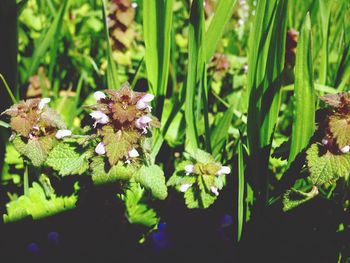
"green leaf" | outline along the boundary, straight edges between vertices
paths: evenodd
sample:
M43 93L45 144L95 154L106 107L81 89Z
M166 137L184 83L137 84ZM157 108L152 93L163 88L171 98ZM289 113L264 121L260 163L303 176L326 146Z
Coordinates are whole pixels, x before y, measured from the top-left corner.
M97 185L113 183L120 180L128 180L132 178L136 171L135 167L131 166L132 165L125 166L120 162L113 166L107 171L106 172L106 167L110 167L105 162L103 157L99 156L92 158L91 168L92 170L92 178L93 182Z
M158 166L156 165L153 165L149 166L142 166L135 176L135 181L139 182L139 183L147 189L151 191L152 195L156 198L162 200L166 199L168 192L167 194L167 189L163 170Z
M59 143L53 148L48 157L46 163L50 166L55 170L59 172L60 175L64 176L76 174L82 175L89 167L88 159L90 154L86 152L82 154L78 153L75 147L65 143Z
M301 32L296 53L295 78L294 96L295 100L295 106L293 118L291 148L288 162L291 163L299 152L308 145L310 139L314 132L315 126L315 91L313 83L313 69L312 62L311 39L311 26L310 15L307 13Z
M104 126L102 131L103 137L103 142L105 146L107 156L109 160L111 167L124 157L127 157L129 152L134 146L138 141L139 137L140 137L138 133L134 131L123 131L119 130L115 133L114 130L111 126Z
M144 196L144 191L139 184L132 181L130 184L123 197L123 199L125 202L126 210L126 214L129 222L133 224L139 224L144 225L148 227L152 227L156 225L159 221L156 212L146 204L142 202L143 194Z
M318 194L318 190L317 187L313 187L313 189L308 193L303 192L295 189L288 190L283 196L283 211L288 211L308 201L313 198Z
M37 167L40 166L45 162L47 158L49 153L53 146L53 139L49 137L44 137L29 139L27 143L26 143L22 140L20 136L16 136L16 137L13 141L15 147L18 152L26 157L31 161L33 165Z
M31 216L35 220L50 216L74 208L78 197L74 195L65 197L56 197L55 195L51 195L49 200L46 198L44 190L40 186L40 185L34 182L32 187L29 190L29 196L21 196L16 200L12 201L6 205L7 213L3 217L5 223L14 222L22 219L26 217Z
M196 208L207 208L214 203L217 197L213 194L206 191L203 180L199 178L199 187L196 185L191 187L185 191L184 195L186 206L191 209Z
M186 191L184 195L186 206L191 209L198 208L202 208L202 206L200 200L200 189L199 191L198 187L191 187Z
M336 140L339 147L340 148L342 148L348 145L350 145L350 118L346 116L339 114L335 114L330 117L329 123L329 127L333 135Z
M350 154L339 154L335 155L328 151L322 155L321 152L320 145L314 144L307 150L307 162L313 184L317 186L321 186L321 185L335 182L339 177L346 177L349 175L350 167Z
M227 0L225 1L219 1L218 5L216 8L215 12L205 36L206 42L206 62L210 61L216 49L218 43L222 37L225 27L232 15L234 6L235 6L236 0Z

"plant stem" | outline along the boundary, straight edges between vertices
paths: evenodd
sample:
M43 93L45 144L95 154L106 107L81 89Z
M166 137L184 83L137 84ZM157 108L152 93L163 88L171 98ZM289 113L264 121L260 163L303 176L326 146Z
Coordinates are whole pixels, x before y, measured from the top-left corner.
M24 194L27 197L29 197L29 182L28 169L28 165L26 161L24 161L24 168L25 168L23 180Z
M11 99L14 104L18 102L17 101L10 88L3 75L0 72L0 77L5 86L6 89Z

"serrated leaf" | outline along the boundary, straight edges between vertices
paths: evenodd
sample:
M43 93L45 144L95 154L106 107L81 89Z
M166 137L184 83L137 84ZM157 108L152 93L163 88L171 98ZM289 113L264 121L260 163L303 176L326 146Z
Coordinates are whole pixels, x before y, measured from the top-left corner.
M191 153L190 153L191 155L196 161L204 164L214 162L214 158L208 153L200 149L196 149Z
M26 157L31 161L33 165L37 167L42 165L45 162L50 151L53 146L53 139L49 137L44 137L29 139L27 143L26 143L22 140L20 136L16 136L13 142L16 149L20 154L25 156Z
M311 178L314 185L319 186L329 183L333 183L335 181L340 177L345 177L349 175L350 167L350 154L339 154L335 155L328 151L324 154L321 155L320 150L320 146L314 143L307 152L307 160L308 166L310 173Z
M65 176L74 174L78 174L80 175L84 173L89 167L88 160L89 154L88 152L81 154L78 153L75 148L67 144L63 143L58 143L53 149L50 153L47 159L47 165L51 166L54 170L58 171L60 175Z
M197 179L197 175L185 175L185 173L183 172L175 172L169 179L167 182L167 186L180 186L184 184L193 184L195 183Z
M40 186L40 185L34 182L32 187L29 190L29 196L21 196L16 200L11 202L6 205L7 213L3 217L5 223L14 222L22 219L26 217L31 216L34 220L39 219L59 213L74 208L78 197L74 195L65 197L56 197L55 195L51 195L49 200L46 198L44 190Z
M139 137L140 137L138 133L134 131L120 131L114 132L114 129L110 126L104 126L102 132L103 138L103 142L105 146L106 152L109 162L111 166L115 165L116 163L124 157L127 157L128 153L138 141Z
M92 174L92 179L94 183L98 185L112 183L121 180L130 180L135 172L135 167L131 166L132 165L125 166L120 162L113 166L107 171L106 170L107 165L106 164L103 157L99 156L98 157L94 157L91 164Z
M138 183L131 182L123 197L125 202L126 210L126 214L129 222L135 224L141 224L150 227L152 227L157 224L159 220L155 211L146 204L142 202L144 191Z
M317 187L315 187L310 191L312 192L307 193L294 189L288 190L283 196L283 211L288 211L308 201L314 197L318 194L318 190Z
M217 197L212 192L211 194L210 188L208 189L207 187L211 187L211 184L214 183L215 177L214 180L209 179L209 176L200 176L198 183L200 191L200 203L202 206L202 208L207 208L214 203Z
M58 128L59 129L66 129L66 125L64 121L58 112L51 108L46 107L44 112L41 115L41 121L45 124L42 126L46 127L49 126Z
M333 135L336 140L339 147L340 148L342 148L348 145L350 145L350 119L346 116L338 114L337 114L330 116L329 125L330 129Z
M167 197L167 188L165 182L164 172L163 171L159 166L155 165L150 165L152 166L142 166L135 176L135 180L138 182L147 189L151 191L152 195L156 198L163 200Z

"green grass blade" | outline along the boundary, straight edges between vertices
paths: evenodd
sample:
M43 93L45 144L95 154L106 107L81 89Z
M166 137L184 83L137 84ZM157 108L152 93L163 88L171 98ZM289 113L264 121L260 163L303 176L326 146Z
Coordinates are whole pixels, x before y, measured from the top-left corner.
M232 107L229 107L226 111L223 116L220 120L218 124L213 130L211 137L212 152L213 156L217 156L221 151L224 145L228 135L228 131L232 121L233 115L234 117L234 112Z
M11 125L5 122L0 120L0 127L6 128L10 128L11 126Z
M206 65L204 65L203 72L203 76L202 80L203 84L202 85L203 89L202 93L203 111L204 122L205 132L205 143L207 152L211 153L212 152L211 141L210 131L209 122L209 118L208 99L208 94L207 75L207 70Z
M107 11L106 0L102 0L102 10L103 14L104 24L105 37L107 45L106 51L107 63L107 83L108 89L118 89L120 85L119 81L118 76L117 68L112 55L112 48L110 43L108 25L108 18Z
M186 86L185 112L186 126L186 149L189 151L199 147L198 133L196 123L195 112L194 108L196 96L196 91L199 91L201 88L200 84L202 84L201 79L203 75L202 73L204 69L204 37L204 19L203 0L196 1L193 1L190 13L189 34L188 55L189 53L188 64L188 70Z
M219 2L214 15L205 36L206 38L206 62L210 61L216 49L217 45L221 38L224 32L225 27L232 15L234 6L235 6L236 0L226 0L224 1L219 1Z
M313 69L312 62L311 39L311 23L310 16L308 13L302 28L296 54L295 77L295 86L294 91L295 105L292 132L291 147L288 160L289 164L293 161L296 156L302 149L308 145L309 140L314 133L315 113L315 91L313 83Z
M66 12L69 0L64 0L61 5L60 9L58 13L46 34L43 38L40 44L35 50L32 58L31 65L31 66L28 72L27 78L31 76L37 71L39 64L40 64L43 57L49 48L52 48L52 46L56 46L58 44L55 41L61 29L63 22L64 16Z
M145 57L148 81L151 92L155 94L157 102L156 107L156 115L160 118L161 116L164 98L166 94L168 81L170 57L172 18L173 14L172 10L173 4L173 0L160 0L156 1L152 0L143 0L143 26L144 38L146 50Z
M286 26L287 18L286 11L288 0L263 0L258 2L255 19L250 37L248 67L248 89L250 93L249 101L247 127L249 152L251 152L251 161L258 164L252 167L252 174L256 190L255 192L261 207L267 199L268 162L270 153L271 143L278 117L284 66Z
M239 242L241 238L243 229L244 217L244 197L245 187L244 168L245 170L244 164L244 160L243 143L240 141L238 145L238 184L237 215L237 241Z
M322 31L322 40L321 55L321 59L319 67L319 80L320 84L326 84L327 80L328 57L328 51L329 35L330 23L331 7L332 1L330 0L319 0L320 13L322 25L321 29Z

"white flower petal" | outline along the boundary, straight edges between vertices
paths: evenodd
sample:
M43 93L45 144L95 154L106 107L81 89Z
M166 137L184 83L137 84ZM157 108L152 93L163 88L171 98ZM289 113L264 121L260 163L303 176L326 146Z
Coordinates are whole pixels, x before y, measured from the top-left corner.
M188 175L194 172L194 165L192 164L188 164L190 165L186 165L184 169L185 169L187 175Z
M217 197L219 194L218 189L216 187L212 186L211 188L211 192L215 194Z
M139 120L142 124L147 124L151 122L153 120L148 116L147 115L140 117Z
M348 145L345 146L339 150L343 153L348 153L350 150L350 146Z
M90 116L96 120L94 124L94 126L95 128L98 123L103 124L107 124L109 121L109 117L107 115L100 111L94 111L90 113Z
M106 95L101 91L97 91L94 93L94 97L96 101L100 101L102 99L106 98Z
M179 189L181 192L185 192L193 185L191 184L182 184Z
M145 95L140 99L143 101L148 103L152 101L153 100L155 96L153 94L149 94L149 93Z
M139 100L136 104L136 108L139 110L143 110L147 108L149 105L145 102L141 100Z
M96 146L95 151L97 154L102 155L106 153L105 149L104 144L105 143L101 142Z
M229 167L227 166L222 166L221 168L217 173L217 175L229 174L231 171Z
M134 148L131 150L130 150L128 154L130 158L134 158L139 156L139 155L138 151Z
M49 98L42 98L40 101L38 106L39 110L42 110L45 106L46 105L52 100Z
M55 136L57 139L61 139L65 137L73 135L71 134L73 133L69 130L61 129L63 130L58 130Z

